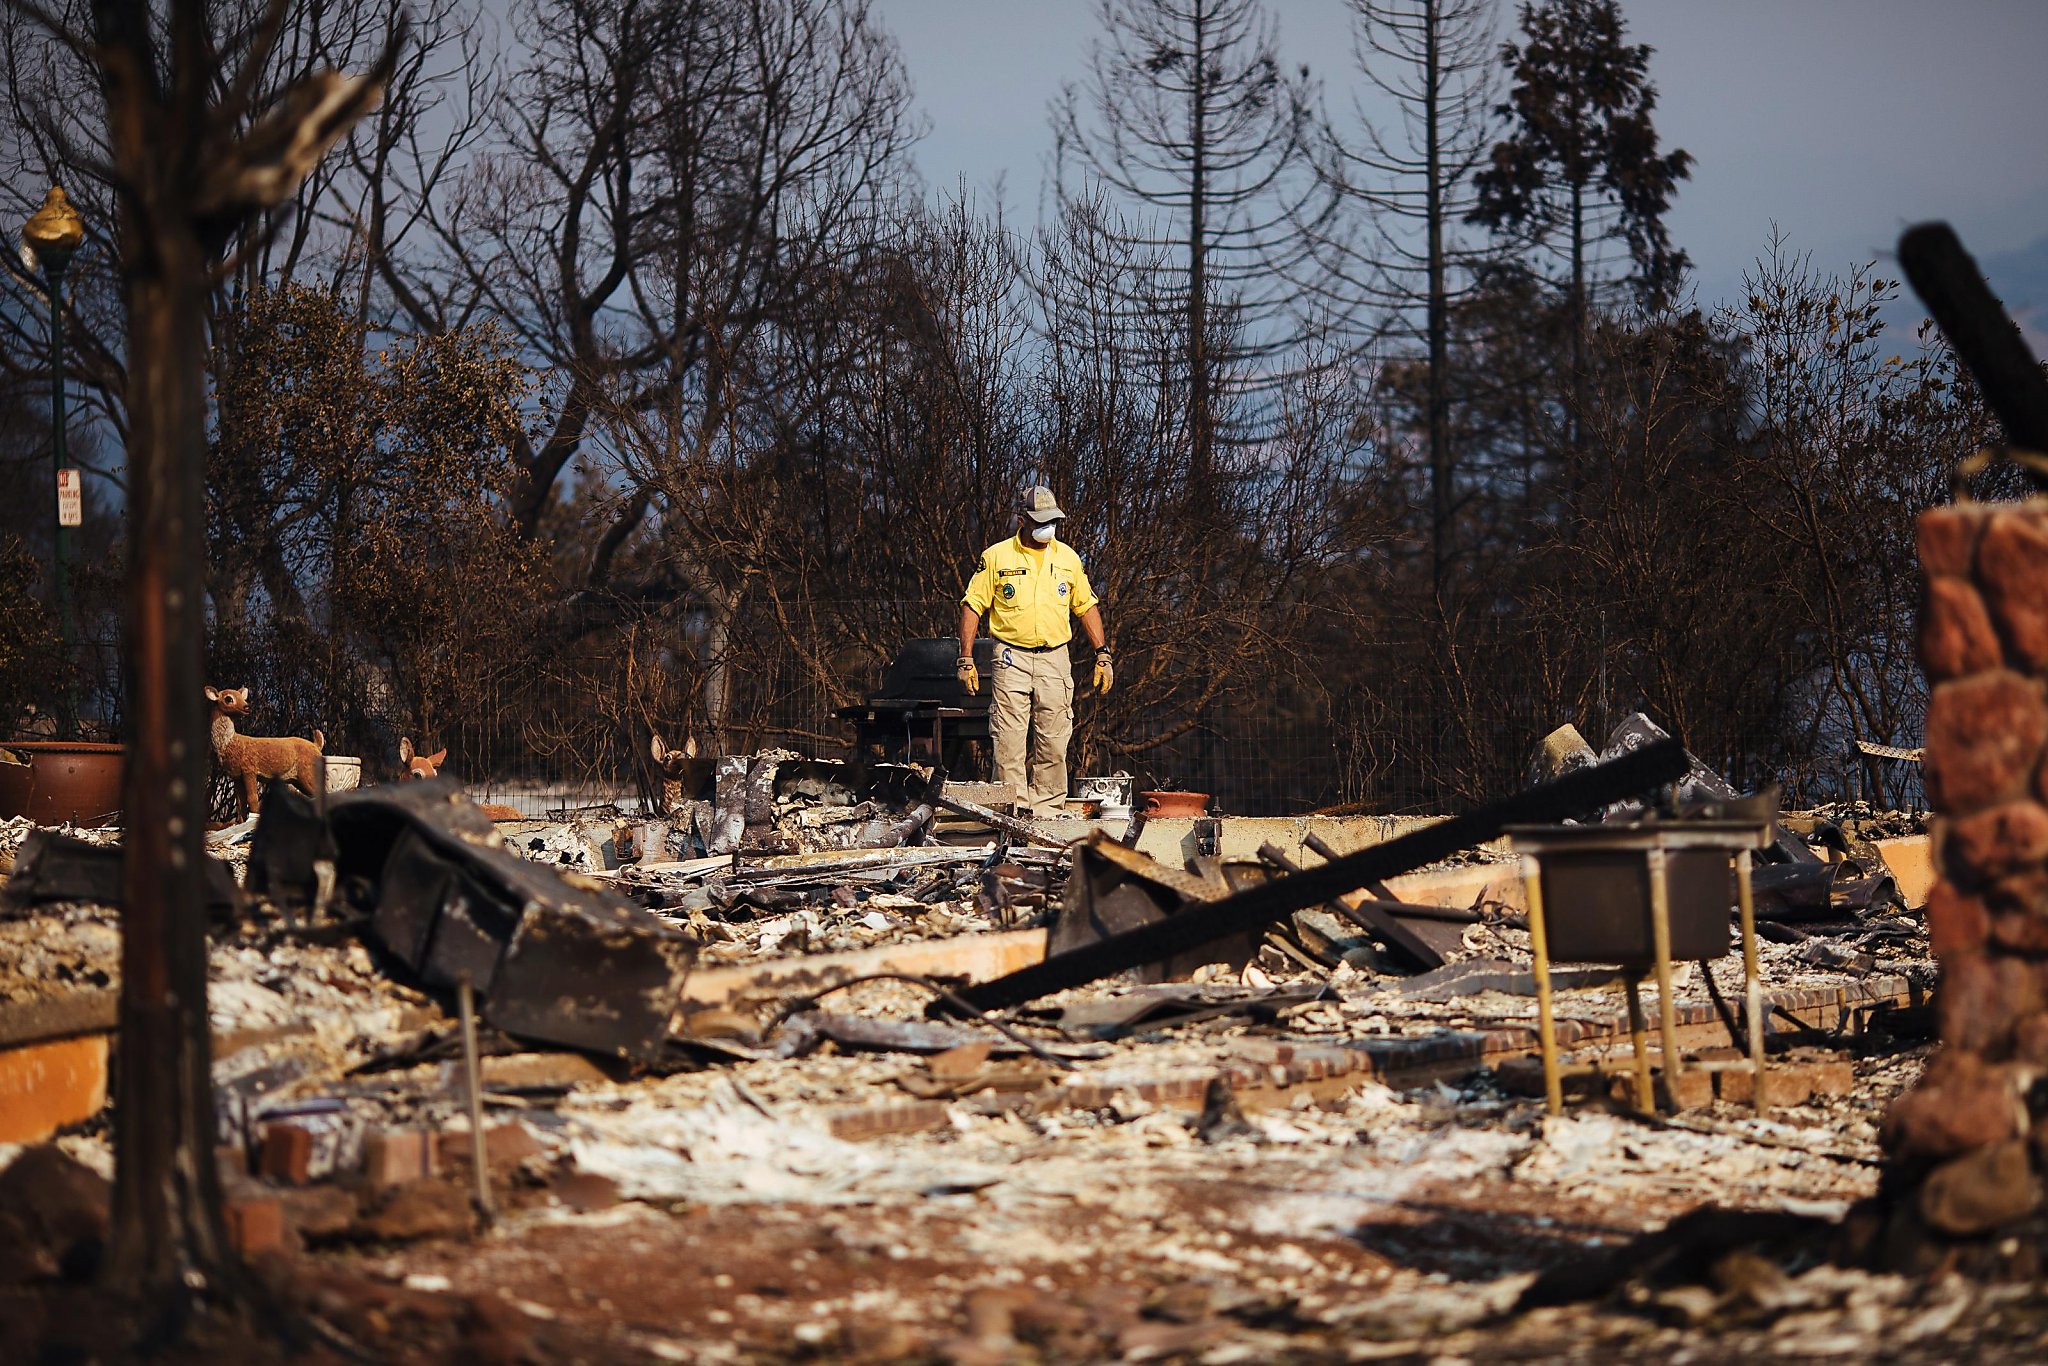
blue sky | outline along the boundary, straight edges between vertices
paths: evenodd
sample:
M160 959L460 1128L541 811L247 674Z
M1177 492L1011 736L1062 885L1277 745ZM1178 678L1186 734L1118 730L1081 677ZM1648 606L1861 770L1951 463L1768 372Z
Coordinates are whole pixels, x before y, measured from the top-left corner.
M1632 37L1657 49L1652 65L1663 143L1691 151L1698 161L1668 220L1674 238L1694 259L1702 303L1730 295L1776 225L1820 267L1833 270L1886 254L1903 226L1933 216L1951 220L2012 308L2048 321L2048 149L2040 119L2040 64L2048 49L2048 0L1624 0ZM877 0L878 13L900 41L929 131L917 154L927 182L947 189L962 179L988 203L999 190L1014 225L1036 220L1049 137L1046 110L1063 81L1080 77L1096 26L1095 0ZM1335 104L1348 100L1352 86L1348 9L1342 0L1273 0L1286 58L1309 64Z

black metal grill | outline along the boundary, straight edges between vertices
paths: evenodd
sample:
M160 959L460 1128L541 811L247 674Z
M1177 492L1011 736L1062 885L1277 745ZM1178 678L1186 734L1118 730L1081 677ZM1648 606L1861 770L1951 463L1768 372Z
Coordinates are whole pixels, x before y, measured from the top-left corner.
M965 692L955 675L959 644L955 638L922 638L909 641L887 668L880 688L868 694L863 702L836 709L833 715L854 725L856 749L887 761L940 764L955 778L983 777L988 765L987 744L990 735L988 687L992 678L995 641L985 636L975 641L974 656L985 687L978 695Z

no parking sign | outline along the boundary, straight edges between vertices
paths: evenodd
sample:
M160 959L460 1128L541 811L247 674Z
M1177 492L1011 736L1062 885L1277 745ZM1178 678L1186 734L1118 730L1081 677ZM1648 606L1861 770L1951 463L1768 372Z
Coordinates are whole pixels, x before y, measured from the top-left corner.
M57 518L59 527L82 527L82 496L80 471L76 468L59 468L57 472Z

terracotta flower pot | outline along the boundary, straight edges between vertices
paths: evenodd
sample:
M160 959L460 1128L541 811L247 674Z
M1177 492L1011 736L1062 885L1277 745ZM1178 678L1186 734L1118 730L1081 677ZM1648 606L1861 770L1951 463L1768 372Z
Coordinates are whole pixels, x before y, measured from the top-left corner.
M1206 814L1210 799L1210 794L1200 792L1147 790L1139 794L1141 809L1148 818L1161 819L1202 817Z
M117 744L64 741L37 741L0 744L0 748L26 763L0 762L0 818L26 816L41 825L97 826L114 823L120 812L124 748Z

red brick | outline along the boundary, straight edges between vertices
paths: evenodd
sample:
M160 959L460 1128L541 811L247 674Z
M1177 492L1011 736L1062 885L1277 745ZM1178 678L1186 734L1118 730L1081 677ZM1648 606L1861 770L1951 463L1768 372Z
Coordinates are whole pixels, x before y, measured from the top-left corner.
M1929 509L1919 515L1916 531L1919 556L1925 572L1931 575L1970 575L1973 569L1975 549L1989 510L1980 504L1957 504Z
M1998 878L1984 890L1983 899L1988 910L1995 915L2008 912L2027 914L2048 913L2048 867L2034 866Z
M229 1239L244 1257L283 1251L286 1246L286 1224L281 1201L274 1196L242 1196L229 1198L225 1204L224 1211Z
M2005 910L1994 915L1991 920L1990 942L1997 948L2013 953L2027 955L2048 955L2048 917L2023 911Z
M1936 809L1958 816L2023 794L2048 735L2048 710L2041 681L2006 670L1996 670L1936 685L1926 718L1926 783Z
M1945 879L1938 882L1929 894L1925 912L1932 952L1944 961L1953 956L1978 953L1984 947L1989 931L1989 919L1983 902L1978 898L1963 892Z
M1969 1237L1983 1234L2032 1213L2043 1201L2042 1187L2030 1168L2026 1143L2016 1138L1976 1149L1949 1161L1930 1174L1920 1188L1918 1202L1922 1217L1934 1228L1953 1235Z
M1768 1063L1764 1079L1764 1109L1771 1110L1804 1104L1814 1092L1813 1075L1816 1065L1804 1064ZM1717 1076L1719 1099L1733 1104L1752 1105L1755 1094L1755 1076L1752 1070L1745 1068L1721 1072Z
M545 1147L526 1125L516 1120L485 1127L486 1158L493 1169L507 1168L546 1151ZM472 1135L466 1130L447 1130L437 1135L441 1162L467 1165L473 1159Z
M1923 1158L1947 1157L2018 1136L2021 1111L2012 1068L1987 1064L1973 1054L1949 1047L1930 1065L1920 1084L1893 1104L1883 1123L1882 1140L1886 1150L1896 1155Z
M1653 1093L1660 1108L1682 1111L1703 1108L1712 1104L1715 1096L1714 1075L1701 1069L1682 1070L1676 1080L1675 1094L1664 1073L1660 1061L1653 1058ZM1591 1075L1603 1083L1610 1099L1618 1105L1634 1108L1637 1101L1636 1079L1632 1070L1624 1069ZM1574 1084L1577 1078L1569 1074L1562 1079L1566 1095L1580 1094L1583 1088Z
M619 1203L620 1194L617 1182L601 1174L570 1169L558 1171L551 1183L552 1193L561 1204L580 1213L608 1208Z
M1833 1058L1800 1064L1802 1072L1813 1094L1823 1096L1846 1096L1852 1093L1855 1085L1854 1066L1848 1058Z
M1957 955L1942 962L1942 978L1934 1000L1941 1039L1951 1048L2002 1056L2009 1050L2016 1025L2043 1005L2041 984L2031 963L2009 955Z
M2002 509L1993 516L1977 546L1975 576L2013 654L2028 667L2037 671L2048 665L2048 523L2038 510L2029 507Z
M1972 881L1989 881L2035 866L2048 856L2048 809L2031 800L2020 800L1995 806L1948 823L1943 846L1944 865L1953 872L1969 875Z
M291 1185L304 1185L308 1180L314 1144L313 1135L307 1129L286 1120L265 1125L262 1134L262 1145L257 1174L269 1179Z
M1965 579L1948 575L1929 579L1924 592L1919 631L1919 656L1931 680L1941 681L1996 668L2002 663L2001 647L1987 608L1974 587Z
M2019 1022L2014 1031L2014 1053L2016 1060L2036 1069L2048 1068L2048 1010L2031 1015Z
M436 1147L427 1134L419 1130L385 1129L366 1134L363 1149L365 1178L373 1189L381 1189L435 1176L438 1169Z

